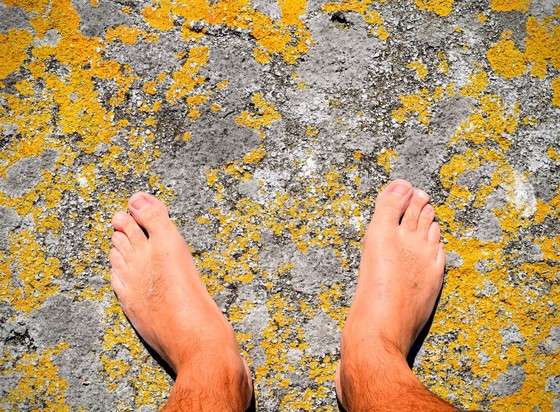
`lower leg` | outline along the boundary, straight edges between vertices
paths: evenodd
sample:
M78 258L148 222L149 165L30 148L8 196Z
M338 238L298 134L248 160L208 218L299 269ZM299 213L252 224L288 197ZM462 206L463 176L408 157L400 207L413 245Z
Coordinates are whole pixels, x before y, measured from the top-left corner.
M341 360L336 377L337 393L342 404L348 411L385 410L395 411L404 410L412 411L455 410L452 406L439 398L423 386L407 365L406 358L411 346L430 316L442 284L445 259L438 226L434 221L434 209L428 203L429 197L422 191L414 191L409 183L404 181L394 181L379 195L374 215L363 241L363 251L357 290L343 331L341 347Z
M145 193L137 193L130 198L129 205L131 215L121 212L114 215L113 222L115 230L112 241L114 247L111 251L111 282L126 315L142 338L173 368L178 375L164 411L198 411L205 410L242 411L248 408L252 397L251 375L247 365L240 355L234 331L208 293L197 271L187 246L168 216L166 206L157 199Z
M178 374L172 390L163 411L167 412L182 411L212 411L216 410L225 411L244 411L249 407L251 390L244 364L233 354L223 356L217 355L209 359L205 356L195 360Z

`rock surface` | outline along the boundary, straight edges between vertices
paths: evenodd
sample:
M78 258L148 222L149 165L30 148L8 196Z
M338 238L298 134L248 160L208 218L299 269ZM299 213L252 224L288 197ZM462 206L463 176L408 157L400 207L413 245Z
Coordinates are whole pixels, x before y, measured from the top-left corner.
M198 266L212 294L232 322L255 377L259 411L336 411L333 380L340 332L355 287L362 236L373 211L373 201L380 188L395 177L408 179L431 194L450 258L437 314L413 366L418 377L433 391L462 409L560 411L559 279L560 249L560 2L551 0L469 1L437 0L385 1L142 0L0 0L0 296L0 410L158 410L165 402L172 380L143 347L122 314L108 282L111 217L137 189L152 192L170 205L171 215L190 244Z

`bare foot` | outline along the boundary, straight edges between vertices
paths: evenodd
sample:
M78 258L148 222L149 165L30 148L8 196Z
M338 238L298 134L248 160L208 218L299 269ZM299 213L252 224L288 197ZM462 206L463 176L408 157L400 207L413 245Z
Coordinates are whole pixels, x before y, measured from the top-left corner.
M197 401L206 396L204 408L226 410L245 410L249 405L252 395L252 386L250 373L246 363L240 355L234 331L208 293L198 274L188 247L168 216L167 208L161 201L146 193L136 193L129 200L130 215L121 211L115 214L112 222L115 232L112 238L113 248L110 253L111 268L111 282L126 315L143 339L167 361L178 375L167 405L168 409L180 409L181 405L189 405L189 410L198 410ZM171 405L181 400L185 403ZM223 400L213 399L222 396Z
M406 358L411 346L429 318L442 285L445 262L445 254L440 239L439 227L434 221L435 212L426 193L415 189L407 181L397 180L385 188L378 197L374 214L363 241L360 275L354 299L346 320L341 343L341 361L335 380L338 395L344 407L350 410L401 410L413 405L419 406L421 410L434 410L432 404L422 404L418 401L405 399L408 392L434 398L435 405L443 410L449 405L427 391L414 376L406 364ZM400 393L391 393L398 387Z

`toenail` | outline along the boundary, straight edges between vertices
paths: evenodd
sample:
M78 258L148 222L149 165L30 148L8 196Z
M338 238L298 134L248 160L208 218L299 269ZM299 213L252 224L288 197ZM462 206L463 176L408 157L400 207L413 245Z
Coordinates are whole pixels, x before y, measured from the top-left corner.
M145 207L148 203L144 196L140 196L135 200L131 204L134 209L139 210L140 210Z
M398 183L396 183L394 188L394 192L401 195L405 195L409 193L410 189L410 187L406 185Z
M429 199L429 195L427 193L422 190L418 190L417 193L421 198L425 199Z
M123 222L123 218L124 212L116 212L113 217L112 220L112 225L118 225Z

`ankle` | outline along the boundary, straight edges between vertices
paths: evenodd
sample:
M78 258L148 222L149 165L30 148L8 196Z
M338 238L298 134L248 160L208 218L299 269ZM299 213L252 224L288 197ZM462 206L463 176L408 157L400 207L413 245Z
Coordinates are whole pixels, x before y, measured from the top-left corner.
M250 375L245 363L239 353L223 348L219 351L214 351L196 355L190 358L188 363L184 363L177 372L177 377L167 405L164 411L174 411L175 405L180 405L175 410L220 410L243 411L249 407L253 391Z
M406 363L406 359L399 350L387 351L380 350L369 354L363 351L347 352L342 353L339 367L337 388L340 402L348 412L377 410L375 411L425 411L429 410L446 411L455 411L455 408L432 393L418 380Z
M400 388L417 384L417 380L408 366L405 357L398 348L392 346L372 344L365 348L351 348L347 347L342 350L339 367L337 391L339 399L346 410L351 411L371 410L371 406L382 409L388 400L395 396L399 396Z

